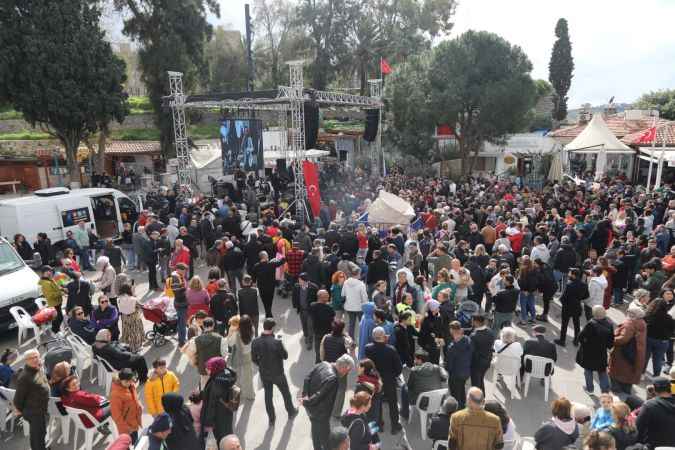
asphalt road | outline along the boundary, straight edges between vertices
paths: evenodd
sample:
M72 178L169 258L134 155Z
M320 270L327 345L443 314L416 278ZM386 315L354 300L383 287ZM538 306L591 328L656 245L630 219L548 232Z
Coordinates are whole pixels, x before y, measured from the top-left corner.
M265 410L263 389L254 366L254 384L258 389L254 402L242 402L235 420L235 429L242 442L242 447L247 450L289 449L298 450L312 450L309 420L305 411L300 407L300 414L292 421L287 421L280 392L275 391L274 398L277 420L275 428L269 428ZM290 305L290 300L277 297L274 302L274 312L278 325L276 333L281 335L289 354L286 370L292 396L296 398L302 387L303 379L313 366L314 352L306 350L302 344L302 335L299 318ZM500 400L509 412L516 426L518 434L523 437L532 436L544 420L550 419L550 407L544 401L543 388L536 380L532 382L527 399L517 392L512 399L502 384L495 385L491 369L486 376L487 398ZM563 395L573 401L592 405L597 403L597 398L588 396L583 390L583 370L573 362L577 351L568 340L567 348L558 347L559 360L552 381L549 402ZM196 369L188 364L187 360L177 349L175 338L161 347L145 346L142 351L148 363L160 356L169 361L169 367L179 375L181 383L181 394L186 398L198 384L199 378ZM404 423L409 442L414 450L431 449L432 442L420 440L420 424L418 414L414 414L411 423ZM7 432L2 434L2 448L8 450L29 449L28 442L19 428L12 434ZM147 275L132 271L131 276L136 280L136 295L147 298L158 294L147 292ZM559 324L559 310L556 302L551 309L547 337L552 340L557 336ZM389 434L391 424L387 423L381 437L383 449L396 449L398 437ZM16 347L16 329L0 336L0 349L7 347ZM616 322L620 322L624 316L621 310L611 309L608 316ZM51 449L56 450L73 448L72 431L69 444L52 443ZM517 328L520 339L526 339L531 332L531 326ZM91 385L86 377L82 388L102 394L102 389ZM355 374L351 373L348 384L350 389L354 387ZM150 424L151 417L144 413L143 420L144 427ZM196 272L206 279L206 269L202 266ZM106 449L105 442L99 442L95 449ZM57 440L61 432L55 427L53 435ZM637 387L638 394L644 394L643 387ZM81 434L77 448L83 448ZM384 417L386 423L388 416L385 410ZM346 399L351 398L348 391ZM573 332L570 328L568 336Z

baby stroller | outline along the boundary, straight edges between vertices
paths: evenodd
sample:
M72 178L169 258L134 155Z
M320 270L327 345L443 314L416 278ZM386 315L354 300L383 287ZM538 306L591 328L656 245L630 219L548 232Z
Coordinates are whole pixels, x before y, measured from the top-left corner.
M480 306L476 302L470 301L463 301L459 306L456 313L457 320L459 321L465 334L470 334L472 327L472 318L474 314L480 312Z
M147 306L142 307L144 318L153 323L153 329L146 332L145 337L152 342L156 347L163 346L166 342L166 337L176 333L178 320L174 317L171 318L167 316L166 312L159 308L154 308Z

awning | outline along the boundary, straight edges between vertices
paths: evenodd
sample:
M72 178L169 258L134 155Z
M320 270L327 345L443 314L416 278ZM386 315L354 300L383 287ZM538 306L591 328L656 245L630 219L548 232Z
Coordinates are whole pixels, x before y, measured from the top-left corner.
M663 152L663 161L668 162L671 166L675 161L675 148L670 147L666 147L665 149L656 147L653 151L651 148L640 148L640 159L647 161L650 161L657 165Z
M565 146L565 150L569 152L584 153L597 153L604 151L608 154L612 152L629 153L634 153L627 145L618 140L609 128L603 119L601 114L595 114L584 130L570 143Z
M576 150L568 150L569 153L580 154L595 154L599 153L602 149L601 147L595 148L588 148ZM634 155L636 150L631 149L626 150L607 150L604 152L608 155L629 154Z

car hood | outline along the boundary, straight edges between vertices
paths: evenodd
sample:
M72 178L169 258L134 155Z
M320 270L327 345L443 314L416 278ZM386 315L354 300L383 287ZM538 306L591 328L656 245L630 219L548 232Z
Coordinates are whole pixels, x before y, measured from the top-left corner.
M0 307L7 306L28 298L35 298L39 297L39 290L38 286L39 276L33 270L26 266L22 267L24 268L0 276L0 283L2 286L2 290L0 290Z

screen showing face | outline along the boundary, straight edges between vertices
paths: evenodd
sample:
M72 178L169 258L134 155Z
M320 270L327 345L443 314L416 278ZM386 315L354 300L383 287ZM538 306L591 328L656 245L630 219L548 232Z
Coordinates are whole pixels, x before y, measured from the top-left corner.
M263 154L262 121L258 119L223 119L221 123L220 136L222 150L223 174L228 175L233 174L238 167L247 172L252 171L257 171L263 168Z

